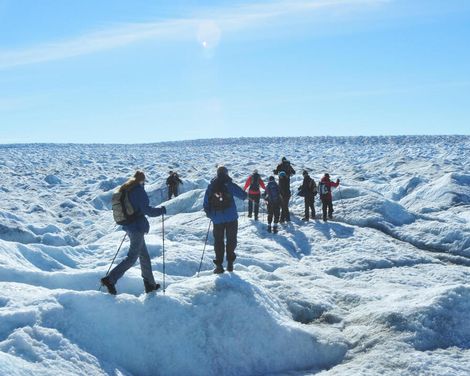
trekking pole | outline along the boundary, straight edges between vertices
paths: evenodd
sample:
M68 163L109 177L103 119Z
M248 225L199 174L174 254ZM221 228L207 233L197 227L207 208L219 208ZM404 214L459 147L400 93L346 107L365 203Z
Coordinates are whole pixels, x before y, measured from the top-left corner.
M207 232L204 245L203 251L200 262L199 268L197 273L197 277L199 277L199 275L202 265L204 255L206 246L207 244L209 233L212 222L213 221L210 221Z
M165 296L165 239L164 220L164 214L162 214L162 248L163 266L163 293Z
M108 275L115 260L124 242L126 237L127 237L127 233L126 232L121 242L115 255L114 256L106 274L105 277L108 276ZM102 291L101 290L102 285L101 284L98 291Z
M341 202L341 206L344 211L344 206L342 196L340 187L338 185L338 190Z

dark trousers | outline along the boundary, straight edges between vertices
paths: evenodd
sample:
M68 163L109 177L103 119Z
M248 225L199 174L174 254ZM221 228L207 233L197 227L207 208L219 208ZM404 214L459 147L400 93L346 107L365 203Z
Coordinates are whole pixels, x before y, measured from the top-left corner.
M325 198L327 199L322 199L322 208L323 220L326 220L327 218L327 211L328 213L328 218L332 219L332 215L334 211L333 208L332 199Z
M178 195L178 186L176 185L168 185L168 199L170 200L174 194L174 197L177 197Z
M282 222L286 221L290 221L289 204L289 202L290 196L283 196L281 202L281 210L280 221Z
M305 218L309 219L309 212L310 210L312 214L312 218L314 218L316 214L315 212L314 201L314 196L307 195L304 197L305 211Z
M237 243L238 221L236 220L234 221L225 223L215 224L213 226L214 245L215 257L214 263L217 265L222 265L224 261L224 255L226 251L226 258L228 262L233 262L236 258L235 250ZM224 241L226 237L226 245Z
M259 210L260 196L259 194L249 194L248 211L248 216L251 217L254 209L254 215L255 219L258 219Z
M274 216L274 222L275 226L279 221L280 215L280 207L279 203L268 203L267 207L268 213L268 218L267 216L268 224L271 225Z

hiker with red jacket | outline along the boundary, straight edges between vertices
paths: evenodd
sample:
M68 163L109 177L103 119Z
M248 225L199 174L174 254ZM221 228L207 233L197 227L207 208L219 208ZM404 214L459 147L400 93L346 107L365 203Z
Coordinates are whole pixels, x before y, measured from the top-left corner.
M265 185L259 174L257 169L255 169L252 175L250 175L246 181L244 188L245 192L249 186L248 196L249 200L248 205L248 217L250 218L252 217L253 209L254 207L254 218L257 222L258 219L260 198L260 186L265 190Z
M318 186L318 190L320 194L320 198L322 203L323 221L327 221L327 211L328 213L328 218L332 220L334 210L333 209L331 189L333 187L338 187L341 180L337 179L335 183L331 181L328 173L325 173Z

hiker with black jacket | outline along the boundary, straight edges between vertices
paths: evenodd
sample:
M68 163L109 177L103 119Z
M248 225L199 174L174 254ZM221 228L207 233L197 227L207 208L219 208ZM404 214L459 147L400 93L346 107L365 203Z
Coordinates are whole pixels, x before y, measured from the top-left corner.
M265 185L264 182L259 174L257 169L255 169L252 174L247 179L244 188L245 192L249 186L248 196L249 200L248 205L248 217L251 218L254 210L254 219L258 220L259 209L260 197L260 187L265 189Z
M236 258L235 249L237 245L238 219L238 215L234 197L237 197L243 200L247 198L247 193L232 181L225 166L219 166L217 170L217 176L213 178L205 193L203 207L206 214L213 222L213 230L215 258L213 261L215 265L214 273L219 274L225 271L223 267L224 257L226 252L227 266L227 271L232 272L234 262ZM226 244L223 243L226 237Z
M302 220L307 221L309 220L309 213L311 210L311 216L314 220L316 213L315 214L314 199L317 193L317 189L315 181L309 176L308 171L304 170L303 175L304 179L302 184L299 188L299 195L304 198L305 210L305 214Z
M296 173L291 164L290 161L288 161L286 157L283 157L280 164L273 170L274 174L278 175L282 170L286 175L289 182L290 184L290 177L294 175Z
M289 179L284 171L279 171L279 184L281 199L281 208L280 223L288 222L290 221L289 202L291 196L290 183Z
M144 188L145 178L145 174L141 171L137 171L134 176L120 187L120 191L128 191L129 200L136 214L135 220L121 227L126 231L130 241L130 245L127 257L123 260L105 277L101 279L101 283L106 287L109 293L114 295L117 293L115 285L125 272L133 266L138 259L140 260L141 272L144 284L145 292L148 293L156 290L161 286L155 282L152 270L149 254L145 242L144 235L149 232L150 226L146 216L157 217L166 213L166 208L163 206L159 208L149 206L149 198Z
M177 197L178 195L178 189L179 185L183 183L179 177L178 173L173 171L169 171L169 175L167 179L166 180L166 184L168 188L168 200L169 200L173 197L171 196Z

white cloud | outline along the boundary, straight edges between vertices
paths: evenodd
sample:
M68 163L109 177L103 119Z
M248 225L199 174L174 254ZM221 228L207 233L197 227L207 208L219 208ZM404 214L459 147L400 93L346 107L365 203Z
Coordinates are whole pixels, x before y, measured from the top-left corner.
M252 26L258 26L265 21L272 21L276 19L311 13L322 9L326 10L331 9L335 10L354 9L387 3L392 0L312 0L310 1L279 1L239 6L235 8L213 9L206 9L203 15L195 15L190 18L186 18L125 25L111 29L91 32L78 37L26 48L0 51L0 69L10 68L15 66L45 62L69 58L125 46L134 43L146 40L167 40L171 39L198 40L204 46L216 46L219 42L223 32L232 32Z

